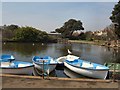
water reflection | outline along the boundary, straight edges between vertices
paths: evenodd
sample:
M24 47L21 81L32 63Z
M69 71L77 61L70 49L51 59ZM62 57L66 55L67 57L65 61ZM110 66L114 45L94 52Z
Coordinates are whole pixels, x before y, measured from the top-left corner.
M68 54L67 51L67 49L71 50L73 54L78 56L82 58L81 59L87 60L89 61L98 63L103 64L106 62L120 62L120 57L119 52L120 54L120 49L117 50L117 51L111 48L106 48L108 47L94 45L86 44L79 44L75 43L69 44L57 44L59 43L53 44L48 44L34 43L34 46L33 43L5 43L7 44L2 44L2 53L11 54L13 54L15 57L16 58L23 61L29 61L31 62L32 57L35 55L44 56L48 55L54 58L59 58L57 57L63 56ZM115 52L116 52L118 53L114 55Z
M33 71L33 75L36 76L41 76L42 78L43 72L34 67ZM54 69L53 71L49 73L50 78L51 77L57 77L56 72ZM48 76L47 74L44 76Z
M120 63L120 53L119 55L120 50L118 49L113 49L113 62L116 62Z
M67 51L68 49L72 50L71 44L59 44L57 48L55 49L58 49L61 54L63 55L67 55L68 54Z
M45 53L47 49L48 45L41 45L41 43L34 44L34 45L31 43L5 43L7 44L2 44L2 53L9 54L10 54L14 55L17 60L27 61L32 62L31 60L34 55L40 55L41 52L44 52Z
M47 48L47 45L41 45L41 43L39 44L34 44L34 45L31 43L8 43L1 45L3 46L2 49L3 53L4 51L7 52L11 52L9 51L14 52L15 52L22 55L22 56L26 56L36 54L36 52L40 51L39 52L39 53L42 52L46 52Z
M50 44L34 43L35 44L31 43L6 43L4 44L3 42L2 47L2 53L6 54L10 54L15 55L13 56L17 59L15 60L27 61L32 62L32 57L35 55L44 56L48 55L54 58L59 58L57 57L63 56L68 54L67 51L68 48L73 54L78 56L82 59L97 63L102 64L104 64L106 62L119 62L120 64L120 57L119 52L120 54L120 49L106 48L108 47L94 45L86 44L79 44L75 43L69 44L57 44L59 43L54 44ZM51 73L50 72L50 76L61 77L68 77L68 76L72 78L79 78L84 77L78 74L73 72L66 68L61 68L59 71L56 67L56 70Z

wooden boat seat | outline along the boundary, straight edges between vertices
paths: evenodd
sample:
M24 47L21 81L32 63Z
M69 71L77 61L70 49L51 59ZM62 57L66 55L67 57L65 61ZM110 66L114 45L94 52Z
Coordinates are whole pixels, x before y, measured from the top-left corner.
M18 67L24 67L28 65L22 64L18 64Z
M36 56L32 59L36 62L43 63L44 60L45 63L49 63L51 58L48 56L42 57Z
M81 67L88 68L94 68L93 64L85 62L83 62Z

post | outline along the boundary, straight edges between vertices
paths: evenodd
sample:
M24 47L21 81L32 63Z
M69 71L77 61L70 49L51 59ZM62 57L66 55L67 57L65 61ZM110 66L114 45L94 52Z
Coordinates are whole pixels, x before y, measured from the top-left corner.
M116 64L114 62L114 66L113 77L113 82L115 82L115 74Z
M42 74L44 80L44 59L43 61L43 76Z

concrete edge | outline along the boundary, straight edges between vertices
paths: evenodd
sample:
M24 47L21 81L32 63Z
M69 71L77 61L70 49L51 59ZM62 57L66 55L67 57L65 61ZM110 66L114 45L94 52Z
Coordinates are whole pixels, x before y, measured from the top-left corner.
M91 79L79 78L75 79L71 78L63 78L53 77L49 77L50 80L61 80L70 81L74 81L87 82L107 82L105 83L110 82L112 82L112 80L108 80L96 79ZM43 78L39 76L32 76L22 75L18 75L4 74L0 74L0 77L12 77L21 78L34 79L38 79L42 80ZM47 77L44 78L47 79ZM118 80L117 79L117 81L118 81Z

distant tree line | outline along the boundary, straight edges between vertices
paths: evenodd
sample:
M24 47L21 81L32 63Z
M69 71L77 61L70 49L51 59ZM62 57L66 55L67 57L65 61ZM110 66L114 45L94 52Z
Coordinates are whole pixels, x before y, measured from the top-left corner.
M25 27L20 27L17 25L7 25L9 26L4 25L4 27L3 25L1 29L2 31L2 40L5 41L12 41L27 42L56 42L56 39L55 39L50 36L44 31L39 30L35 28L27 26Z
M70 19L66 22L65 22L63 26L59 28L55 29L56 30L52 32L55 33L53 32L61 33L61 37L63 38L67 38L71 40L90 40L88 41L98 40L105 39L105 37L101 36L103 37L95 35L92 31L83 32L80 30L84 30L84 28L82 22L80 20Z
M71 38L68 39L77 40L85 40L89 41L100 40L106 41L111 40L118 40L119 38L115 32L115 28L113 24L112 24L108 26L102 30L94 31L78 32L74 33L73 33Z
M56 33L60 33L62 38L67 38L71 40L91 40L89 41L98 40L115 40L120 39L120 0L116 6L115 4L114 10L112 12L112 16L109 18L111 19L113 23L105 28L105 29L94 32L93 31L81 32L79 31L84 30L83 24L82 24L81 20L70 19L66 22L64 23L62 27L55 29L55 31L53 31L53 33L58 32ZM97 32L104 33L100 35L99 34L98 36Z

